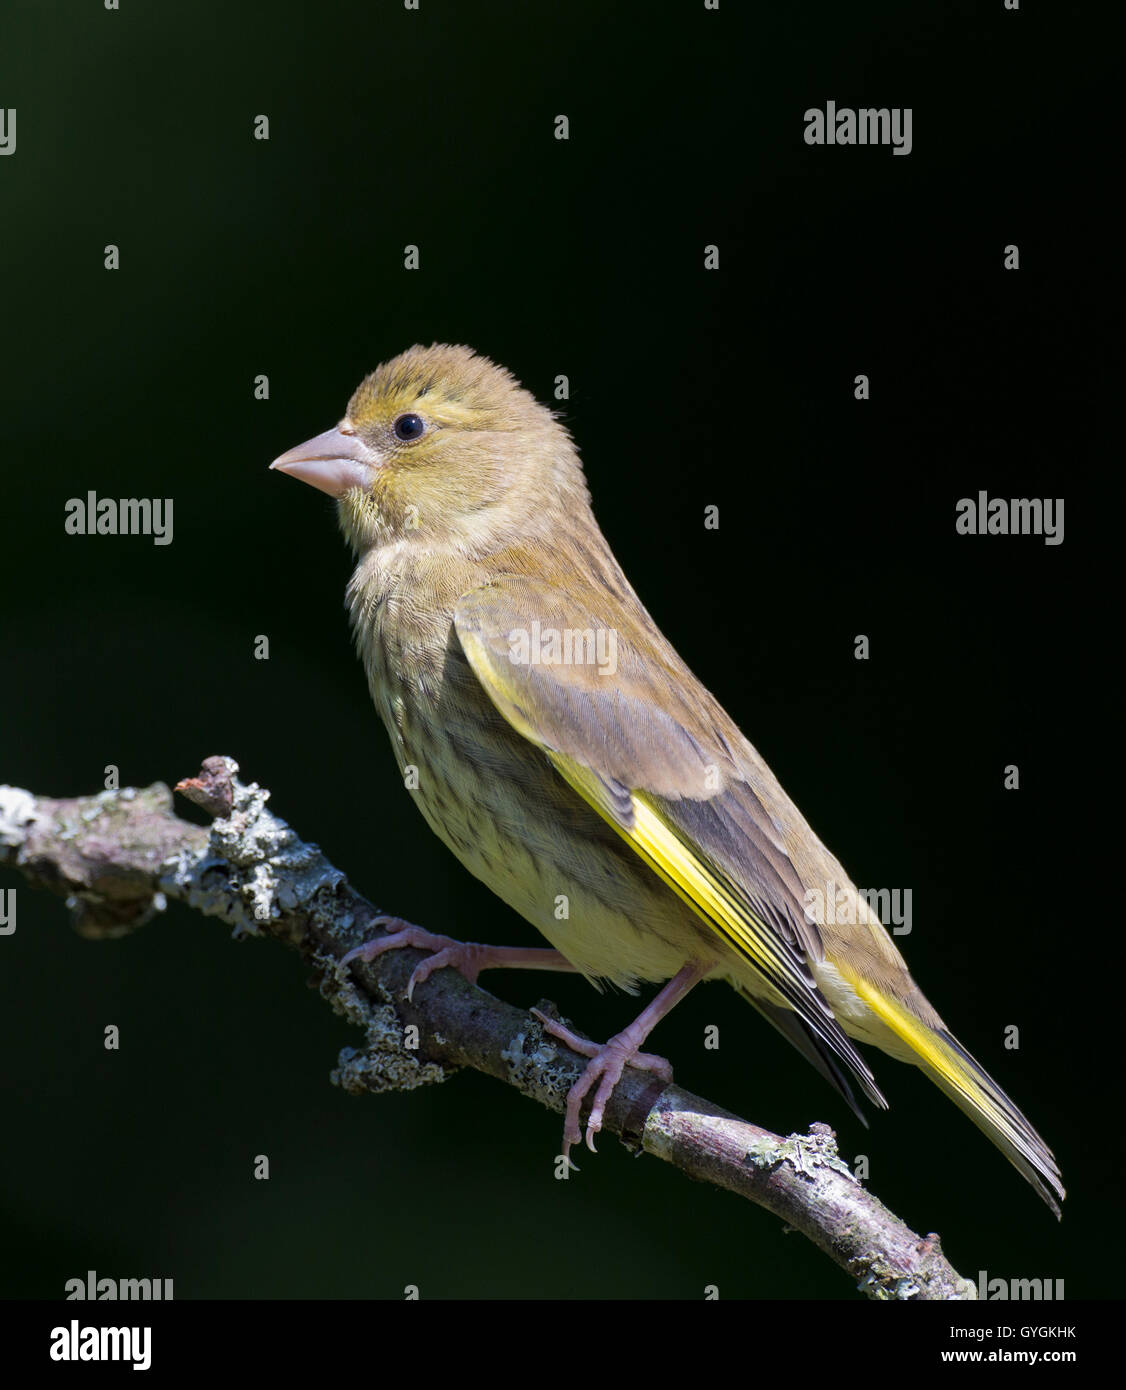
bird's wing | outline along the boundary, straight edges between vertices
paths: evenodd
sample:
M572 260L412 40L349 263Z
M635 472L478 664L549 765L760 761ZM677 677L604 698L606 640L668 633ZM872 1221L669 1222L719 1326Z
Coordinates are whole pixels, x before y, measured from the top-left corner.
M642 609L582 583L563 591L525 575L502 575L462 596L455 607L455 628L469 664L499 712L517 732L542 749L563 778L616 830L642 860L687 902L711 931L717 956L735 956L757 976L765 1004L792 1009L804 1035L823 1057L843 1060L875 1103L887 1106L869 1069L835 1019L810 970L809 961L824 958L819 929L805 916L802 885L778 828L740 764L740 737L716 702L694 678Z

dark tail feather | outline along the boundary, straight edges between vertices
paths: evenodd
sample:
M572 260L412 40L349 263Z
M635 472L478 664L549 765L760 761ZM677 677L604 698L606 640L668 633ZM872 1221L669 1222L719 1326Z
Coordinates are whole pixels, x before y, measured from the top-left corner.
M767 1002L740 988L740 995L766 1018L837 1091L864 1126L868 1128L868 1122L858 1103L847 1075L832 1051L794 1011ZM866 1094L879 1108L888 1109L888 1103L873 1081L868 1078L860 1078Z

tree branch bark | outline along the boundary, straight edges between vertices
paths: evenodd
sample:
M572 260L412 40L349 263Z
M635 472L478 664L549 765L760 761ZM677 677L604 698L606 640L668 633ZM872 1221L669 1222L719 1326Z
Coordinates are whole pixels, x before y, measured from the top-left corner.
M54 799L0 786L0 861L20 870L31 882L66 897L78 931L92 937L122 936L147 922L172 899L230 924L235 934L263 934L288 942L314 968L324 1000L366 1033L364 1048L343 1050L332 1080L352 1092L408 1089L442 1080L465 1065L494 1076L561 1115L567 1092L586 1062L547 1034L535 1018L469 983L452 970L437 971L407 1002L402 991L423 953L404 948L343 970L338 959L371 936L378 912L321 853L266 809L269 791L239 782L233 759L209 758L198 775L176 788L215 817L210 829L177 818L168 786L106 791L87 797ZM823 1249L874 1300L972 1299L978 1291L944 1259L937 1235L917 1236L857 1181L838 1156L834 1133L823 1123L783 1139L675 1086L629 1067L615 1091L603 1130L670 1163L690 1177L728 1189L771 1211Z

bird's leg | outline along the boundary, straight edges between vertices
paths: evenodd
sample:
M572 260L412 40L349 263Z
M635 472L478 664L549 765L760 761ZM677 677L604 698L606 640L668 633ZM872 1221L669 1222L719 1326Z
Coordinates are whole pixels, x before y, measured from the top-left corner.
M434 952L415 968L408 983L406 997L412 999L414 987L423 983L434 971L446 967L453 968L472 984L482 970L497 968L522 968L572 971L576 969L558 951L546 948L502 947L473 943L463 943L449 937L431 933L391 915L374 918L373 925L388 928L387 933L346 953L341 959L342 967L356 960L369 962L386 951L408 947Z
M533 1010L547 1031L590 1060L583 1074L569 1091L566 1104L563 1155L568 1161L571 1146L582 1142L580 1112L583 1101L593 1086L598 1083L586 1126L586 1144L595 1153L594 1136L601 1128L605 1108L627 1065L654 1072L663 1080L672 1082L672 1068L666 1059L638 1051L651 1031L706 973L707 967L691 961L676 974L628 1027L601 1046L579 1037L565 1026Z

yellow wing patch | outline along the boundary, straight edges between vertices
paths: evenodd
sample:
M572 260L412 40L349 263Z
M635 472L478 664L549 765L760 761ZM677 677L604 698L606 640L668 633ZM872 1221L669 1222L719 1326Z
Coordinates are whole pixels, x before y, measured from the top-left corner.
M630 792L628 820L597 774L564 756L549 751L548 757L568 782L604 816L649 866L738 953L750 959L768 979L778 975L791 977L795 985L809 988L797 961L778 947L776 935L734 898L705 863L660 816L643 793Z
M1033 1127L1002 1089L950 1033L932 1030L901 1004L837 961L835 966L873 1013L916 1054L919 1065L949 1098L993 1141L1040 1194L1059 1218L1060 1210L1056 1199L1065 1195L1055 1158Z
M645 794L621 789L621 796L592 770L563 755L544 750L561 775L610 823L637 854L687 903L723 943L756 969L768 1000L794 1010L856 1073L865 1090L876 1103L887 1106L866 1063L841 1029L817 987L803 958L755 913L658 812Z
M458 617L457 634L470 665L497 709L517 732L542 750L560 774L715 934L717 944L752 969L758 993L771 1004L792 1010L828 1050L847 1063L874 1103L887 1107L869 1068L846 1035L812 976L804 950L788 923L770 925L771 903L761 909L663 816L648 793L632 789L613 776L601 775L589 765L554 746L559 734L544 715L545 696L531 690L525 669L502 659L496 647L483 637L477 618ZM498 619L494 632L507 635L507 622ZM593 756L598 736L591 738Z

